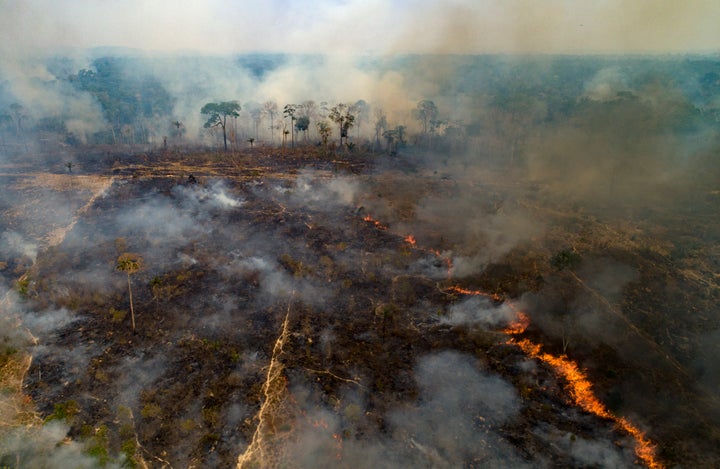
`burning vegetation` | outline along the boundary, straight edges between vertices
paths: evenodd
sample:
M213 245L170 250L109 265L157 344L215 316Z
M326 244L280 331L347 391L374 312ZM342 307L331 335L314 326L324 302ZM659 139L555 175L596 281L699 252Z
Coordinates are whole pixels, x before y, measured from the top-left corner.
M294 95L281 110L276 101L216 101L210 84L189 101L188 85L151 73L143 59L103 57L55 84L73 99L92 94L98 103L81 120L49 122L13 105L0 123L3 186L0 273L4 282L0 342L0 466L27 467L61 460L66 467L710 467L720 465L717 356L718 296L717 148L716 61L700 60L676 83L649 79L647 64L623 59L529 59L517 62L496 57L414 57L361 64L362 77L381 80L401 69L407 84L396 103L341 98L328 103ZM263 80L311 66L278 59L256 76L257 57L237 62L248 90L263 90ZM417 94L426 89L406 77L422 77L440 66L452 71L461 81L440 86L432 100ZM688 61L658 61L651 68L675 77ZM101 129L89 125L95 118L108 121ZM172 71L181 66L170 59L163 65Z

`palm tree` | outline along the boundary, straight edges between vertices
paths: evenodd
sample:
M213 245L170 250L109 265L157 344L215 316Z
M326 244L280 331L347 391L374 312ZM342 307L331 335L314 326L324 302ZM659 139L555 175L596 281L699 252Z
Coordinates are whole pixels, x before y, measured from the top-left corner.
M134 310L130 276L140 270L142 265L142 259L138 254L130 253L124 253L118 257L116 268L117 270L126 272L128 285L132 328L133 333L136 333Z

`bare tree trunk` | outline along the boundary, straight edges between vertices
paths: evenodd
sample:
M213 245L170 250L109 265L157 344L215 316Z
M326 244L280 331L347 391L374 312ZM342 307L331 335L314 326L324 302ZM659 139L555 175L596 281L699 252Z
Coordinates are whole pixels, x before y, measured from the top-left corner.
M133 304L133 299L132 295L131 284L130 274L128 271L127 276L128 281L129 297L130 303L131 317L132 331L134 335L136 332L135 320Z

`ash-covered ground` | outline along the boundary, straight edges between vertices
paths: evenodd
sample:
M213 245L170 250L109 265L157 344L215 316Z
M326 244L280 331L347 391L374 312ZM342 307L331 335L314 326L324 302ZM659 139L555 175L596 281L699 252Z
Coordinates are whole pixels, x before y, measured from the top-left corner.
M712 467L720 463L716 358L717 314L717 194L697 192L693 211L650 209L622 214L572 205L550 187L503 171L467 172L448 166L441 170L412 155L325 154L261 149L240 154L168 154L77 156L75 174L51 164L17 163L4 171L2 269L6 290L3 314L13 325L3 337L6 345L26 350L33 357L22 387L39 416L31 426L6 429L0 449L0 464L16 467L41 466L49 461L82 467L548 467ZM540 356L531 356L513 341L529 340L554 357L565 357L585 372L594 393L612 418L590 412L579 403L568 378ZM138 269L120 270L118 258L134 258ZM640 440L617 423L624 418L642 433ZM509 333L523 314L530 320L522 332ZM642 459L638 441L650 445L653 459Z

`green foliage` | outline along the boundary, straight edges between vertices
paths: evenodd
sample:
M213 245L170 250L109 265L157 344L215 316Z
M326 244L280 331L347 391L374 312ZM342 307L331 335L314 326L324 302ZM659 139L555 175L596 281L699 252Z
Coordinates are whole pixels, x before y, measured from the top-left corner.
M579 266L582 260L580 255L574 251L566 250L562 250L553 256L550 261L551 266L557 270L561 271L567 268L569 269L573 269Z
M210 116L204 125L205 129L216 126L221 126L225 128L227 116L238 117L242 106L236 101L226 101L224 102L210 102L205 104L201 109L201 114Z
M80 411L79 405L75 400L70 400L64 403L56 403L54 406L54 412L45 419L45 423L55 420L63 421L67 423L71 423L74 418Z
M30 279L27 277L23 277L17 281L17 290L19 294L22 299L26 299L28 295L28 288L30 283Z
M111 306L109 313L111 321L111 322L115 323L119 323L123 321L127 314L127 310L118 310L112 307Z
M134 437L122 441L120 450L125 456L124 466L127 467L134 468L138 466L135 460L135 456L138 448L137 443Z
M308 116L301 116L296 119L296 121L295 126L298 131L298 132L302 132L307 131L309 127L310 119Z
M430 100L423 100L418 103L416 108L413 112L413 116L420 121L423 125L423 134L427 134L428 130L428 124L436 119L438 115L438 110L434 102Z
M330 136L332 131L329 124L325 121L321 121L316 123L318 132L321 138L323 145L327 145Z
M117 270L132 274L136 272L141 269L142 265L142 259L139 255L132 253L124 253L118 257L116 268Z
M227 135L226 133L227 117L238 117L242 106L236 101L227 101L223 102L214 102L206 103L201 109L201 114L209 116L204 125L205 128L210 128L218 126L222 128L223 134L224 148L227 152Z
M110 461L109 450L109 432L107 426L102 425L96 429L86 444L86 448L85 452L96 459L100 466L105 466ZM82 429L87 431L87 426Z
M143 418L156 418L161 416L162 412L162 408L158 405L154 403L146 403L141 410L141 414Z
M339 125L340 135L340 144L342 147L343 138L347 139L349 129L353 126L356 117L353 113L352 107L346 104L340 103L330 109L330 112L328 116L332 121Z
M135 141L147 142L149 138L146 127L142 123L142 119L154 119L160 116L168 116L172 111L173 99L157 79L148 75L134 75L128 71L141 69L130 63L132 59L113 57L98 58L92 62L92 69L82 69L75 75L69 76L69 81L76 89L90 93L100 104L104 116L117 134L123 126L129 125L135 128L134 137ZM108 137L113 140L112 132Z

